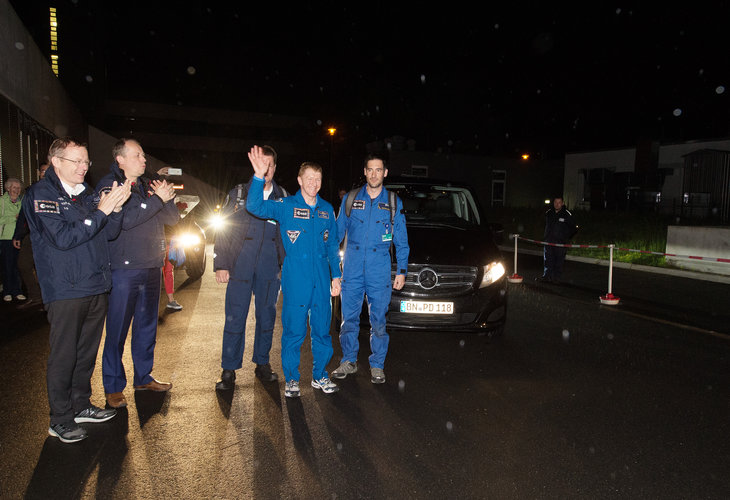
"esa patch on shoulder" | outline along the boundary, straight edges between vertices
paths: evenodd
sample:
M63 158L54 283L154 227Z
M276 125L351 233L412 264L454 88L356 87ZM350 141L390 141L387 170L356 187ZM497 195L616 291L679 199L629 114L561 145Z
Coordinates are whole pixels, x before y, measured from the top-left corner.
M34 200L34 209L35 213L60 213L59 203L55 201L45 200Z
M352 207L354 209L361 210L365 209L365 201L363 200L354 200Z

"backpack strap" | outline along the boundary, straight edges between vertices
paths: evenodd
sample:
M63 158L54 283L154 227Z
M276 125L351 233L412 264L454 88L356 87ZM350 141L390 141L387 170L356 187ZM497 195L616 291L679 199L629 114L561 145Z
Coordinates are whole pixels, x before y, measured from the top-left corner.
M240 201L245 199L245 194L247 194L248 193L244 193L244 184L238 184L236 187L237 192L236 197L236 202L237 206Z
M389 195L389 202L390 214L391 228L394 223L395 214L397 209L397 200L396 193L393 191L388 191Z
M351 212L352 206L355 198L361 188L355 188L348 192L346 200L345 209L345 213L347 217L349 217Z

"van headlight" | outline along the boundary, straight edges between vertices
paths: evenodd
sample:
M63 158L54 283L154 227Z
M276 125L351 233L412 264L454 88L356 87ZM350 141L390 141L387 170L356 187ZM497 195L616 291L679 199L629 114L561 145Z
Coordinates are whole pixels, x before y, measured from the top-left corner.
M198 245L201 243L201 237L193 233L184 233L179 236L179 242L182 247L186 248Z
M484 288L482 287L488 286L494 283L504 276L505 272L505 268L501 262L493 262L483 267L484 271L482 280L480 284L479 288Z
M208 222L209 222L209 227L213 228L213 230L218 230L222 228L225 224L225 220L223 216L219 213L215 213L215 214L211 216Z

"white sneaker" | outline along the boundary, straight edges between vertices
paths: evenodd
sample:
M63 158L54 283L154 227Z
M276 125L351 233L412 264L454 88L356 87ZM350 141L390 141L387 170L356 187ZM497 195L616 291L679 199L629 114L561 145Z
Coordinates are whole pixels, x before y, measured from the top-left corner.
M286 381L285 392L285 396L291 398L296 398L300 397L300 393L299 382L294 380Z
M17 300L24 301L28 298L22 294L18 294L20 295L16 295L16 297L15 297Z
M353 374L357 372L357 364L353 362L343 361L339 367L334 370L331 374L332 377L338 379L343 379L349 374Z
M166 305L167 308L175 310L181 310L183 307L175 300L173 300Z
M4 301L7 302L11 302L12 300L12 296L10 295L5 295L3 298Z
M385 383L385 377L384 370L381 368L371 368L371 382L374 384L380 384Z
M333 393L338 391L339 387L335 384L326 376L318 380L312 380L311 384L313 388L320 389L325 393Z

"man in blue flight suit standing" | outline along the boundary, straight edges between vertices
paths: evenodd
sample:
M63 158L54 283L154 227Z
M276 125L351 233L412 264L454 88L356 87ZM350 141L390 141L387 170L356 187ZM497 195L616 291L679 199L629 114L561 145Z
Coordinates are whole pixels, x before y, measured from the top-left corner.
M163 180L151 180L145 176L146 156L139 143L131 139L120 139L113 148L112 155L115 160L111 167L111 172L98 183L97 191L104 194L114 182L132 181L131 198L125 203L122 213L122 229L120 235L110 242L112 285L106 324L106 336L102 360L102 376L108 405L114 408L126 407L127 403L123 391L127 382L122 356L130 324L132 325L131 351L134 367L134 389L164 392L172 389L172 383L156 381L151 375L154 362L154 349L156 342L161 275L166 253L165 225L173 226L180 220L179 212L174 200L175 196L173 185Z
M277 221L253 217L246 209L246 200L252 180L245 184L239 184L229 193L221 212L225 221L225 228L216 234L214 267L217 283L227 283L225 301L225 321L223 334L221 366L223 370L220 378L216 385L216 390L229 390L234 387L236 372L242 365L245 343L245 329L252 293L254 297L256 322L252 360L256 365L254 373L260 380L270 382L279 380L277 374L272 371L269 360L276 314L276 307L280 286L280 273L285 254ZM275 150L269 146L261 146L267 167L264 177L264 199L279 200L288 194L273 180L277 157Z
M386 328L386 316L390 302L392 289L401 290L405 283L409 250L405 219L400 198L391 196L382 184L388 172L384 159L373 153L366 158L364 173L367 182L358 192L349 208L349 215L347 210L348 196L343 198L337 221L338 230L341 240L346 239L344 254L341 304L343 321L339 337L342 350L341 365L332 372L332 377L340 379L357 372L357 358L359 347L360 317L364 295L367 298L371 328L370 333L371 354L369 360L372 384L381 384L385 382L384 364L388 348L389 338ZM391 284L391 245L395 248L396 266L396 275ZM394 198L396 207L391 207Z
M326 369L333 353L332 341L329 333L331 318L331 297L340 294L341 280L339 264L337 228L332 205L318 196L322 181L322 169L317 163L306 162L301 165L297 179L301 189L296 194L275 201L263 199L264 180L269 165L261 147L255 145L248 154L255 173L247 199L246 206L249 212L259 217L278 220L286 254L282 271L282 291L283 295L281 352L283 369L286 382L285 397L300 397L300 375L299 368L301 347L307 333L307 320L309 320L313 364L311 386L326 393L336 392L339 388L329 379Z

